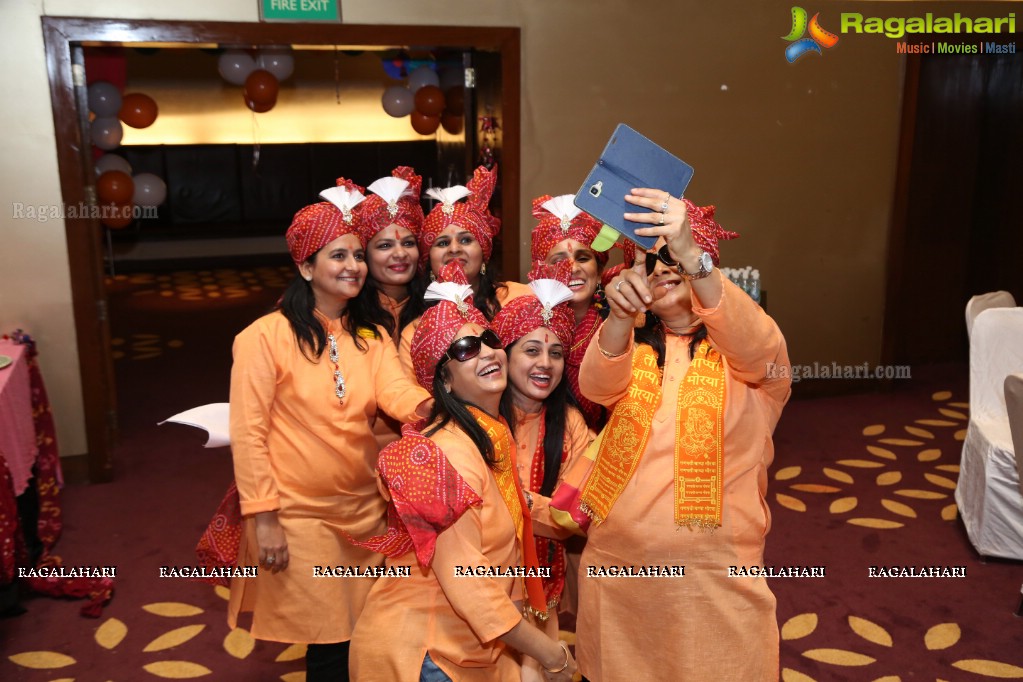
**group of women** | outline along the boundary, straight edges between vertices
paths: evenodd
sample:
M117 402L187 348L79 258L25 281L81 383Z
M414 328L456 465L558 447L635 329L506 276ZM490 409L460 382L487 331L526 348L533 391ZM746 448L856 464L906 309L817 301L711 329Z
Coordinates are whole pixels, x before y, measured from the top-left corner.
M343 178L295 216L286 237L298 273L274 310L236 336L231 384L231 438L244 526L238 564L259 566L258 577L232 580L228 622L251 610L251 634L260 639L307 644L307 680L361 681L572 680L578 664L558 631L558 610L575 612L580 674L593 681L705 678L755 680L778 678L778 636L773 597L763 578L727 579L727 565L761 563L769 518L764 498L773 427L788 396L788 382L766 376L767 363L787 362L784 340L772 319L716 270L718 238L730 238L707 210L655 189L635 189L627 200L642 209L625 217L646 224L660 250L606 272L607 256L590 248L602 224L573 206L570 195L534 200L530 284L501 280L489 257L501 222L488 210L497 172L480 167L467 185L426 192L437 203L426 216L420 205L421 178L404 166L364 189ZM685 564L684 578L586 579L586 567ZM565 549L571 534L588 535L581 559Z

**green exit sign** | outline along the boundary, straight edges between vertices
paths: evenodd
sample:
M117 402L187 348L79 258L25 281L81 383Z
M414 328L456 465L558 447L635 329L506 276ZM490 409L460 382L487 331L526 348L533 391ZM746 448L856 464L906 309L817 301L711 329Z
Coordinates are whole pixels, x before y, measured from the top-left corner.
M341 22L339 0L260 0L260 13L262 21L317 22Z

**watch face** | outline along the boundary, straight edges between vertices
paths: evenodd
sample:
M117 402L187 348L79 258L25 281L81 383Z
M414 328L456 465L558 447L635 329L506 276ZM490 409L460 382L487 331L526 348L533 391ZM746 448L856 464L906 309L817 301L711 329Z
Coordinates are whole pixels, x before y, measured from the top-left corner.
M703 271L709 271L713 269L713 259L711 255L707 252L703 252L700 259L701 267Z

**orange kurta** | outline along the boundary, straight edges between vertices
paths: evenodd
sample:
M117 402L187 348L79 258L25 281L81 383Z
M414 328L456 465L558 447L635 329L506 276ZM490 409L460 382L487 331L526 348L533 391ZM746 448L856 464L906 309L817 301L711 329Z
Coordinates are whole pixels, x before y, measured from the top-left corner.
M382 450L387 445L401 437L400 430L401 422L378 410L373 427L373 433L377 443L378 450ZM394 328L397 333L400 314L409 301L407 297L400 302L379 291L379 298L382 308L391 313L394 319Z
M767 470L773 459L772 433L790 391L789 379L767 379L767 363L789 364L784 339L776 324L747 295L719 274L722 279L724 291L717 309L701 308L694 295L694 311L706 325L710 342L725 358L727 384L724 417L722 526L711 533L676 528L674 521L674 468L678 389L690 362L687 337L667 336L661 400L655 413L648 442L637 469L603 523L590 528L581 566L577 643L580 672L594 682L615 682L619 680L777 680L780 647L774 597L765 578L728 578L729 565L761 565L771 515L766 502ZM582 364L581 389L592 400L610 407L625 395L631 379L631 353L608 360L592 342ZM625 565L685 565L684 578L636 578L586 577L587 567Z
M524 564L512 519L491 472L473 443L462 431L451 423L430 437L444 453L448 461L483 500L482 507L471 507L453 524L438 535L435 552L430 569L420 568L414 551L385 561L387 566L410 566L411 578L380 578L373 586L352 638L350 665L351 678L360 682L418 682L425 654L454 680L469 682L498 681L519 682L520 668L516 654L497 639L523 620L520 606L513 601L523 599L521 578L457 577L455 567L520 566Z
M232 580L228 619L233 628L241 611L253 611L252 636L280 642L329 643L348 641L371 585L371 580L313 578L313 566L380 565L379 555L352 546L340 536L341 529L357 537L368 537L386 529L386 504L377 491L375 470L378 452L370 425L378 406L405 421L414 419L417 406L430 395L408 381L398 364L394 344L381 329L382 339L362 339L368 350L362 353L337 320L327 326L337 340L340 367L348 389L342 406L334 394L333 367L325 351L317 362L311 362L301 352L287 319L278 311L259 319L236 336L231 380L230 423L235 473L243 515L276 509L287 540L291 565L277 575L260 566L257 579L240 578ZM239 565L256 565L259 561L252 517L247 519L239 553Z
M411 342L419 322L418 317L401 330L399 348L399 356L402 367L410 378L414 381L416 380L411 357ZM497 289L497 297L499 304L503 306L515 298L526 295L533 295L532 289L528 286L518 282L509 281Z

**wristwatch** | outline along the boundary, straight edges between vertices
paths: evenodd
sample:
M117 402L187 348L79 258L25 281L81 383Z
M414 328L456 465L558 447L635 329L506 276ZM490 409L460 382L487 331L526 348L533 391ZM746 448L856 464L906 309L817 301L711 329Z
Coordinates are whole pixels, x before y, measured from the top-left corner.
M681 263L678 264L677 271L685 280L692 280L701 279L710 275L714 267L712 256L704 250L699 257L699 269L696 273L690 274L685 271Z

